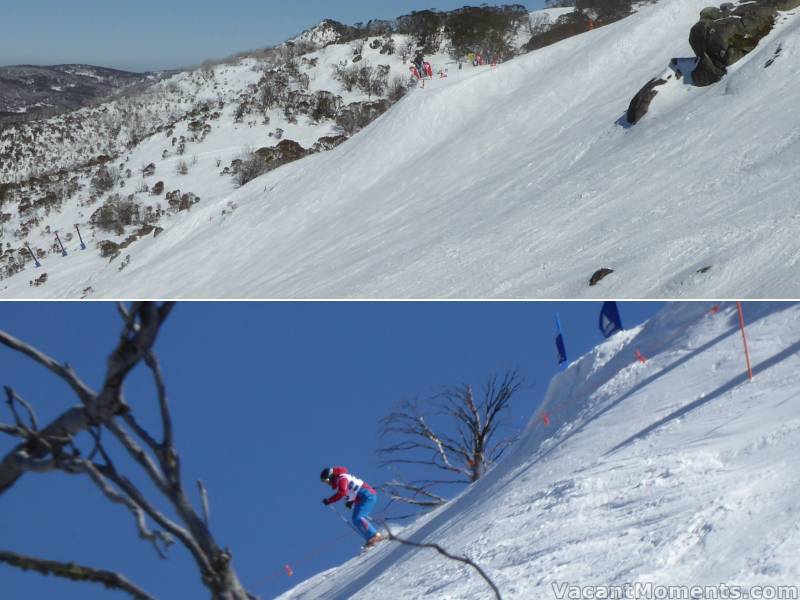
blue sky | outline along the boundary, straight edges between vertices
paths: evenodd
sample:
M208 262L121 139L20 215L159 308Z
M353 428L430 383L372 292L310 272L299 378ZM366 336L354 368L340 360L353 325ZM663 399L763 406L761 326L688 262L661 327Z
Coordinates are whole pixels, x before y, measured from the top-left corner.
M352 23L380 18L389 19L418 10L431 8L447 10L470 4L460 0L382 0L378 2L367 0L302 0L291 2L280 0L171 0L167 2L148 0L111 2L96 0L4 0L0 25L0 65L84 63L137 71L196 65L206 59L221 58L240 51L277 44L326 18ZM533 9L543 6L542 0L519 2Z
M328 492L317 480L322 467L342 463L375 486L392 474L376 465L377 423L398 399L429 396L440 385L470 383L479 386L489 374L517 367L527 382L512 410L514 428L522 428L534 411L556 369L553 314L559 310L572 360L602 340L597 325L600 302L548 303L347 303L179 303L165 325L156 348L166 376L187 489L193 494L197 477L203 479L210 493L212 528L219 543L232 549L237 570L249 590L268 599L321 570L342 562L357 552L361 542L320 501ZM74 475L27 475L0 498L0 548L61 560L72 559L101 568L119 570L158 598L206 598L187 552L174 546L166 563L157 558L151 547L137 538L131 516L121 507L108 504L90 482ZM120 331L119 318L112 303L18 303L0 303L0 327L70 365L94 388L102 379L105 359ZM0 346L0 385L10 385L37 408L41 422L47 422L76 401L65 386L24 358ZM76 584L20 572L0 564L0 581L4 598L58 598L62 600L97 600L124 596L87 584ZM125 395L141 420L156 422L151 384L146 372L134 371ZM662 303L620 303L624 325L632 327L655 313ZM0 436L0 453L6 454L12 443ZM291 579L280 570L287 562L296 569ZM304 555L324 547L316 557L303 563ZM3 402L0 421L10 422Z

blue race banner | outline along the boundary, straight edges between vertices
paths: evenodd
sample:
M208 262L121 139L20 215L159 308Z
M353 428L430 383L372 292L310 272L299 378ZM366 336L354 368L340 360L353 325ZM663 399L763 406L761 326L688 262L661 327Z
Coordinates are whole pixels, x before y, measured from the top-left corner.
M600 315L599 322L600 329L605 338L609 338L616 333L624 329L622 324L616 301L608 301L603 304Z
M564 339L561 327L560 318L558 314L556 315L557 336L555 340L558 358L558 363L563 369L566 365L567 361L567 356L565 346Z

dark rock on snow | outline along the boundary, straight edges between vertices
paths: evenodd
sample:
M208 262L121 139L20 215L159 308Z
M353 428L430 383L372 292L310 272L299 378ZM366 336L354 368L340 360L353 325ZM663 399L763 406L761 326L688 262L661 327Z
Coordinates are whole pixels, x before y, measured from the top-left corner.
M722 4L719 8L709 7L700 12L700 20L690 30L689 42L699 61L692 75L694 84L698 86L706 86L717 82L726 74L728 66L732 65L754 49L762 38L772 30L778 10L789 10L800 5L800 0L759 0L735 6L729 3Z
M649 81L634 97L631 101L626 116L628 123L632 125L640 121L642 117L646 114L652 101L658 92L655 88L666 83L666 80L653 78Z
M608 275L614 272L612 269L602 268L595 272L592 276L589 283L590 287L596 285L603 279Z

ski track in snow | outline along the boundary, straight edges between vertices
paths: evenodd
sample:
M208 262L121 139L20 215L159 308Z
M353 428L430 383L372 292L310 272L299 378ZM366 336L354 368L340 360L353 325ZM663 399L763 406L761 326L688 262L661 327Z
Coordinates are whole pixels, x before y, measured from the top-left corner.
M492 577L506 599L554 598L552 583L620 585L630 582L651 582L657 585L796 585L800 579L800 515L797 504L800 481L795 459L800 448L800 401L796 374L800 364L800 305L784 303L746 305L756 379L747 383L735 305L729 304L712 317L708 303L676 303L644 325L609 339L554 378L542 403L519 442L487 476L445 506L404 529L403 536L420 542L437 542L451 552L471 557ZM397 598L481 599L489 597L488 587L471 571L430 551L387 543L368 554L307 580L279 598L283 600ZM649 357L645 365L634 360L635 348ZM547 410L552 423L545 427L537 414Z

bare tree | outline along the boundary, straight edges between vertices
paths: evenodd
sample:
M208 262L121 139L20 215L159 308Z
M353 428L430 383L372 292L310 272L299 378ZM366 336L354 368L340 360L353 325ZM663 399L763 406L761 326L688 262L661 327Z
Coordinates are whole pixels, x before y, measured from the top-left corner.
M181 463L173 439L173 425L163 375L153 348L160 330L174 305L137 302L128 307L118 305L124 324L118 343L108 358L105 378L99 391L92 390L69 365L60 363L37 349L0 330L0 344L26 356L65 382L79 401L48 424L40 426L34 408L9 386L5 388L8 407L14 424L0 423L0 433L19 439L18 445L0 459L0 496L11 491L17 481L27 473L59 472L86 477L109 501L127 509L135 521L140 538L150 543L162 559L176 539L189 551L199 569L202 581L214 600L252 600L256 598L244 590L232 565L230 551L219 547L209 529L207 503L202 489L204 510L200 513L193 507L181 481ZM67 562L48 560L0 550L0 563L79 581L94 582L123 591L140 600L153 600L151 596L120 574ZM142 361L152 374L161 423L160 439L144 428L134 416L133 407L126 402L123 391L126 376ZM155 490L148 496L110 456L119 446L132 460L147 475ZM174 519L165 515L170 511L176 515Z
M400 55L403 63L405 64L410 57L414 54L417 47L417 42L413 36L408 36L406 40L401 44L400 49Z
M388 416L381 420L381 438L393 440L378 450L382 466L419 465L433 473L432 478L406 480L398 473L396 477L382 485L381 489L393 500L425 508L437 506L445 502L446 498L434 491L442 486L475 482L483 476L487 469L515 439L514 435L501 437L501 431L506 424L504 418L514 395L524 384L516 371L507 371L500 380L497 375L490 376L482 391L481 399L476 401L471 384L446 387L429 401L430 410L426 412L417 401L401 401Z

